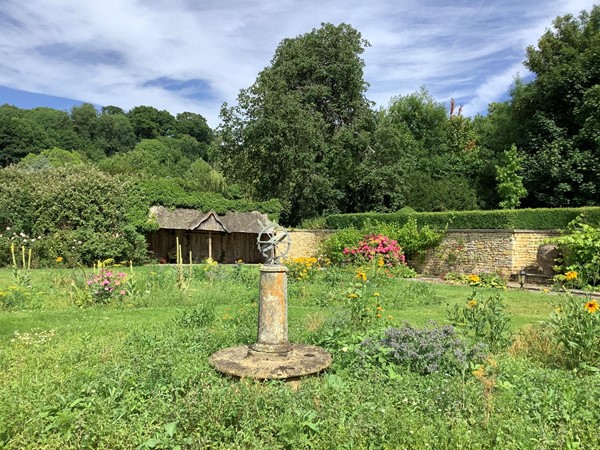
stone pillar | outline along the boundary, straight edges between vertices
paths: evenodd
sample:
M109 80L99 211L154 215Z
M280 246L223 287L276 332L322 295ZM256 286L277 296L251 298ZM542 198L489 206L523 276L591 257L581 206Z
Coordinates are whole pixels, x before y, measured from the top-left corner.
M286 354L291 349L288 340L287 275L287 267L280 265L262 265L260 268L260 287L259 304L258 335L257 342L250 346L250 353L256 352L265 353Z

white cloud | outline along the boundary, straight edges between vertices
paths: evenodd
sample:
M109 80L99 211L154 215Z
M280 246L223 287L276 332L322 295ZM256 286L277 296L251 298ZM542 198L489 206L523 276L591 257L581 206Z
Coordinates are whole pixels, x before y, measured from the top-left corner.
M260 70L269 64L276 47L281 40L307 32L325 22L352 24L373 45L365 51L365 78L372 85L367 96L384 106L393 95L405 95L425 86L442 102L454 96L471 114L484 111L490 101L498 100L506 91L518 71L525 73L521 65L526 46L535 42L556 16L591 8L593 2L560 0L524 2L520 0L499 2L458 0L449 5L440 0L406 1L378 0L369 5L359 0L291 1L268 0L254 1L228 0L195 1L191 0L107 0L100 2L74 2L70 0L4 0L0 5L0 85L22 90L81 100L103 105L112 104L128 109L145 103L175 113L187 110L202 113L213 127L217 125L219 108L223 101L234 102L239 90L252 84ZM159 78L204 80L213 94L203 101L186 96L186 91L170 91L146 83Z

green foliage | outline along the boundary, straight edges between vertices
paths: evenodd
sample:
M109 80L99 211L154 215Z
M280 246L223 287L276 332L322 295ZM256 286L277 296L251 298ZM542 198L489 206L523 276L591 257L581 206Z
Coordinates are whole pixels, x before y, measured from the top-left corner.
M172 135L176 127L176 120L168 111L164 110L160 111L152 106L136 106L130 110L127 114L133 128L134 133L139 141L146 139L155 139L161 136L167 136Z
M436 230L428 225L419 227L415 216L410 216L405 224L402 225L396 222L373 222L367 225L367 229L373 230L370 232L384 234L397 241L405 255L408 262L416 262L424 255L426 250L437 246L443 238L444 233Z
M427 328L417 329L406 323L400 328L388 328L380 338L369 338L362 342L357 352L369 363L384 370L389 364L398 365L418 374L425 375L440 373L448 375L464 374L471 365L483 362L485 354L479 346L469 346L459 337L451 326L439 327L434 321Z
M474 290L472 294L467 300L466 304L460 306L457 304L452 308L447 310L447 316L452 325L463 331L473 342L485 344L488 349L492 352L497 352L505 349L510 345L512 338L510 327L510 318L504 311L506 305L502 297L498 294L493 294L484 299L480 300L477 296L477 291Z
M54 147L55 148L44 150L39 154L30 153L20 160L18 164L20 166L35 170L51 167L59 167L77 165L82 164L82 159L79 153L69 151Z
M344 249L355 246L363 236L363 231L353 228L346 228L338 231L321 242L319 246L319 253L325 258L326 258L335 264L340 264L345 261L346 257L344 253Z
M190 190L202 192L207 192L226 193L226 181L224 175L215 170L205 161L201 159L198 159L192 163L185 175L185 180L187 185L190 186Z
M600 308L596 299L572 295L567 293L557 306L555 312L551 315L549 323L554 341L559 345L560 360L568 369L579 369L600 372Z
M227 175L246 186L253 198L260 200L278 198L283 206L281 219L284 224L297 225L305 218L315 217L327 211L340 211L355 151L360 151L359 141L370 116L369 103L365 98L366 84L363 79L363 61L360 57L367 43L355 29L345 24L338 25L324 24L319 28L293 39L284 39L276 50L271 65L261 72L252 87L240 91L237 105L230 108L225 104L221 111L220 145L217 150L219 161Z
M203 211L215 210L219 215L228 211L244 212L257 211L270 215L271 220L277 220L281 210L281 203L276 199L260 202L256 202L243 199L229 199L218 193L190 191L186 189L187 184L184 180L169 178L142 178L135 181L135 190L139 191L149 205L160 205L171 208L179 207L197 209Z
M555 19L552 25L539 39L537 45L528 47L525 65L536 75L528 84L518 79L511 93L511 99L504 104L496 104L490 111L488 122L489 128L483 143L499 153L513 144L526 156L523 162L523 183L529 194L522 203L529 207L565 207L597 205L600 191L600 167L598 155L598 85L600 81L600 73L596 68L597 55L600 48L600 6L595 5L588 11L582 11L578 17L569 14Z
M18 167L11 167L0 170L0 229L4 230L0 239L0 257L6 264L10 242L16 242L15 238L32 249L38 264L54 265L56 258L60 257L70 264L81 263L91 265L94 261L112 258L118 261L131 260L138 262L146 260L146 245L144 236L139 232L140 225L147 221L147 207L144 200L128 181L107 175L88 165L81 165L32 171Z
M520 204L520 199L528 193L523 186L523 177L519 174L523 171L521 165L524 157L518 154L516 146L512 145L510 149L504 152L504 160L502 166L496 166L496 179L498 183L497 189L500 200L499 206L503 209L512 209L517 208Z
M556 268L558 272L565 273L570 271L576 274L576 284L580 286L584 286L588 284L597 284L600 280L600 224L590 225L589 216L582 214L569 223L561 236L552 239L549 241L558 244L562 255Z
M250 284L240 278L236 267L225 267L224 277L211 284L195 275L189 289L183 296L175 284L174 270L166 265L134 268L140 286L152 285L144 303L99 306L81 309L68 300L72 281L84 282L79 270L32 270L32 285L50 293L40 309L0 310L0 359L3 369L0 393L0 445L7 448L177 448L387 448L495 448L522 449L524 442L550 449L599 447L600 441L596 425L600 420L600 390L595 378L559 368L549 369L529 360L500 353L493 362L486 362L485 376L475 376L469 363L444 369L445 362L473 348L472 344L451 345L457 334L441 341L439 332L449 328L428 326L428 318L443 319L443 308L427 300L436 297L460 303L469 292L468 288L392 280L381 289L380 304L391 314L388 297L396 291L405 298L422 298L396 314L411 323L406 340L392 335L370 361L357 352L366 338L385 339L380 320L360 335L329 302L323 306L299 304L300 288L289 299L290 342L313 342L338 330L345 342L328 346L333 355L333 365L320 375L303 379L300 386L277 381L259 382L222 377L209 364L209 356L221 348L247 344L256 340L258 268L244 264L241 271L252 278ZM542 319L551 309L551 296L515 290L506 293L509 306L520 310L519 326ZM313 298L325 298L333 286L322 279L326 271L320 271L311 282L303 283ZM329 280L346 288L356 272L339 270L344 279ZM424 376L419 369L429 357L440 369ZM400 349L402 343L410 344L414 353L391 354L385 347ZM10 270L0 270L0 291L11 280ZM385 328L405 329L403 321L391 324L385 320ZM434 353L439 347L448 349L448 353ZM410 339L422 333L422 339Z
M434 213L417 213L411 216L416 218L418 222L434 229L506 229L555 230L563 228L580 214L585 213L587 220L591 223L600 223L600 207L585 207L581 208L545 208L510 210L476 211L456 211L445 213L440 212ZM401 226L409 222L409 215L398 212L385 214L381 213L345 214L330 215L326 219L327 228L338 229L352 227L360 229L370 222L396 222Z
M443 234L426 225L419 228L415 217L407 217L404 223L381 221L367 219L358 230L352 227L341 229L321 243L319 248L320 254L334 263L338 264L345 261L348 257L344 253L345 248L354 249L360 240L366 235L373 234L380 234L396 240L408 262L416 262L428 248L436 247L443 238ZM367 214L366 217L374 217Z
M444 280L452 283L463 284L475 287L506 289L506 280L497 274L493 273L467 274L453 272L449 272L445 275Z

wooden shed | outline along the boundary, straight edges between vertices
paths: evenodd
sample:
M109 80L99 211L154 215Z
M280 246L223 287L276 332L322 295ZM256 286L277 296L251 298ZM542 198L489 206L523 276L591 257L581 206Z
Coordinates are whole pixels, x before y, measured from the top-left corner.
M193 262L202 262L208 258L212 258L220 263L234 263L239 260L248 263L263 263L264 258L257 249L257 239L259 234L264 227L272 223L266 215L255 211L246 213L230 212L220 215L213 211L206 212L190 209L178 209L170 210L161 206L155 206L150 209L150 214L155 216L158 222L159 229L148 235L149 248L157 259L175 263L176 247L176 239L179 238L184 262L188 262L191 251Z

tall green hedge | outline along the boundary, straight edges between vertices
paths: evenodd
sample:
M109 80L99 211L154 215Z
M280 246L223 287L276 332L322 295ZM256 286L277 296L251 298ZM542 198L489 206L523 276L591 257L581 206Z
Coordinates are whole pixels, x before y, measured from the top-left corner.
M468 229L515 229L556 230L565 228L567 224L583 213L588 222L594 224L600 224L600 207L583 207L579 208L550 208L509 210L436 212L432 213L409 213L405 212L389 213L371 213L330 215L326 219L327 228L339 229L352 227L362 229L368 221L395 222L402 225L408 222L409 217L415 217L420 225L428 225L435 228Z

